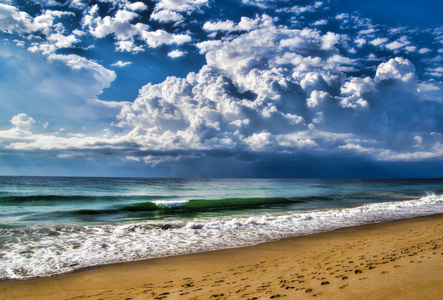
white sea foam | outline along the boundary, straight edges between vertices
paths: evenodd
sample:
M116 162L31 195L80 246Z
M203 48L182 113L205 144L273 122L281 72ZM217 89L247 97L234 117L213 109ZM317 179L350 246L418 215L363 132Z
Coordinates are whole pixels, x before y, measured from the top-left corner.
M159 223L143 223L119 225L103 225L79 227L65 227L22 229L4 229L1 234L0 253L0 278L19 279L54 275L68 272L90 266L168 256L251 245L290 236L302 235L359 225L443 213L443 195L438 196L432 194L415 200L370 204L351 208L329 209L304 212L293 212L285 214L270 214L255 216L245 216L195 219L186 223L174 224L166 227Z
M183 206L187 204L189 202L186 200L169 200L165 201L161 200L156 200L158 201L152 201L154 204L160 207L170 208Z

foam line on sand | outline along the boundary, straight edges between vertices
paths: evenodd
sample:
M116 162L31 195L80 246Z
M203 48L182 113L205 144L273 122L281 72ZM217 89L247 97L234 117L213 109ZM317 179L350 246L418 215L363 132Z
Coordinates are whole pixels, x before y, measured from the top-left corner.
M55 277L22 281L0 282L0 299L77 299L81 298L98 299L272 299L276 298L301 299L314 297L328 299L409 299L439 299L443 293L443 215L341 229L324 233L284 239L279 241L247 247L112 265Z

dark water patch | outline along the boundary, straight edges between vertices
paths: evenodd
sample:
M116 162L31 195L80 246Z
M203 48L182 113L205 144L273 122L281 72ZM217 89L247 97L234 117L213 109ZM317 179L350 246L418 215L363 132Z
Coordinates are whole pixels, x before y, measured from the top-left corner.
M381 193L365 193L338 194L295 197L265 197L243 198L201 199L195 199L179 201L171 200L171 197L164 197L169 200L160 200L160 197L153 197L141 196L136 199L146 201L135 203L112 204L95 208L87 208L37 213L24 217L22 221L36 221L54 218L55 219L75 219L89 222L94 221L105 221L137 218L142 219L155 219L169 216L192 217L197 215L202 216L205 214L216 212L229 215L235 212L246 211L252 212L265 209L292 210L297 209L304 210L306 205L311 208L311 203L320 207L338 207L349 204L348 201L359 203L383 202L393 200L399 200L399 195L395 194ZM321 206L321 202L326 203ZM149 200L153 198L156 200Z
M139 218L144 217L148 218L151 217L155 218L174 215L187 216L197 212L202 213L214 211L235 211L245 209L252 210L273 207L279 207L303 202L298 199L276 198L231 198L227 199L210 200L196 199L182 202L164 201L157 203L151 201L131 204L115 205L106 209L96 208L98 209L82 209L63 211L56 211L45 213L38 213L25 217L22 221L31 221L44 220L49 218L62 219L81 219L85 221L112 219L113 217L119 219L125 216Z
M161 196L139 195L132 195L128 196L124 195L109 196L71 195L31 195L27 196L6 196L0 197L0 204L12 206L17 205L40 205L51 204L49 205L68 203L73 204L83 202L105 202L128 201L140 201L153 200L170 199L175 197L173 196Z
M278 197L278 198L273 197L271 198L231 198L211 200L201 199L194 199L183 202L168 202L166 201L159 203L150 202L133 204L125 206L119 209L121 211L147 211L156 210L171 212L191 211L220 210L227 209L229 210L239 208L257 208L265 206L292 204L299 202L299 201L291 199Z

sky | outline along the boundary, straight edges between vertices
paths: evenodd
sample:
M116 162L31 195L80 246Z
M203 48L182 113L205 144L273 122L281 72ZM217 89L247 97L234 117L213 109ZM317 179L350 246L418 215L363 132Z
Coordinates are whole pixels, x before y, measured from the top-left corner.
M0 0L0 175L187 177L296 177L344 178L441 177L443 173L443 42L442 1L428 0L357 1L347 0L225 0L161 0L145 1L123 0Z

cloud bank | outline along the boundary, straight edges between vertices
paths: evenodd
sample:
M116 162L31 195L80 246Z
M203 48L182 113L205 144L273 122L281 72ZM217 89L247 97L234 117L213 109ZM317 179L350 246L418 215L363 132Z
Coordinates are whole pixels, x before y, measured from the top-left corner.
M378 65L374 76L358 77L347 75L352 71L362 67L358 60L342 55L339 46L350 42L349 36L330 32L324 34L312 29L289 29L283 26L275 26L269 21L265 26L261 26L228 41L196 44L205 55L207 63L198 73L191 73L185 78L170 77L162 83L154 85L148 84L141 89L139 97L132 103L126 105L119 114L117 127L132 128L131 137L144 148L158 151L181 150L230 150L234 152L252 152L262 155L279 153L290 155L306 152L315 152L319 155L346 154L368 156L375 160L415 160L441 156L441 122L442 118L441 89L434 81L419 81L414 65L407 59L400 57L392 58ZM204 29L227 31L228 27L206 23ZM430 90L440 91L437 98L431 95ZM427 90L419 88L428 85L433 87ZM230 28L238 25L229 23ZM266 15L261 18L270 20Z
M443 30L436 28L426 32L427 42L419 42L419 32L407 27L391 28L373 24L371 20L345 13L331 15L326 2L314 1L306 5L279 7L272 16L269 8L278 5L272 1L243 1L245 6L254 7L262 13L230 19L202 19L196 32L187 27L189 17L213 6L209 1L162 0L151 6L138 2L117 1L108 15L103 15L99 3L86 8L81 19L81 30L69 32L64 24L56 20L75 17L73 12L48 11L34 17L9 5L1 4L0 29L7 34L25 37L39 33L46 38L29 44L27 52L42 55L49 62L61 65L90 79L81 105L88 107L93 115L105 110L107 123L95 131L49 131L44 115L33 115L31 109L8 117L10 129L0 130L1 148L4 153L27 153L43 151L54 154L61 159L95 159L102 156L117 157L122 164L141 165L147 168L166 168L174 174L184 174L174 169L199 166L203 174L218 174L209 170L218 167L220 176L250 176L255 172L261 176L278 176L278 168L285 168L283 175L291 175L289 168L298 168L295 176L302 176L300 169L311 168L316 176L321 176L321 166L343 163L352 171L352 164L364 166L409 162L440 161L443 157L443 88L441 67L443 42ZM166 58L180 62L191 52L205 57L203 66L185 76L170 76L158 83L148 83L141 87L137 98L127 102L106 102L98 99L101 92L115 81L118 73L108 68L128 69L136 65L126 58L114 58L107 68L98 61L75 54L64 54L59 51L83 43L85 34L94 39L111 38L115 52L137 55L151 48L162 48ZM318 19L307 19L313 12L319 12ZM247 171L232 171L236 165ZM146 13L155 25L145 21ZM257 168L267 168L268 172L258 172ZM303 22L316 25L305 27Z

